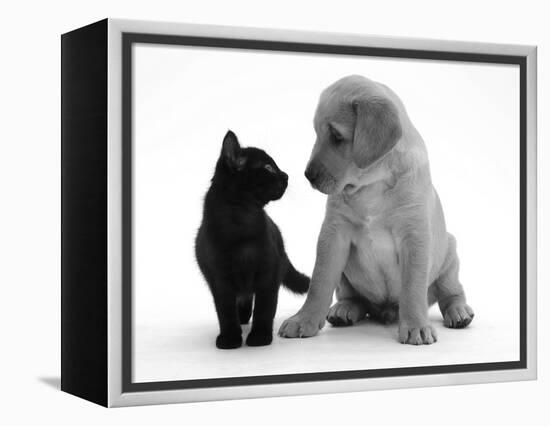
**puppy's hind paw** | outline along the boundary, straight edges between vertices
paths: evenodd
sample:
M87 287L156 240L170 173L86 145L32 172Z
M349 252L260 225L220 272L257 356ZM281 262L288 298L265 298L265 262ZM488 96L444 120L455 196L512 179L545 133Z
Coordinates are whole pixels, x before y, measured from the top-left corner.
M455 303L450 306L446 309L444 316L444 325L449 328L454 328L458 329L467 327L472 321L474 317L474 313L471 307L464 303Z
M348 326L352 325L365 317L366 313L366 310L362 304L353 300L346 299L339 301L331 307L327 316L327 321L335 327Z

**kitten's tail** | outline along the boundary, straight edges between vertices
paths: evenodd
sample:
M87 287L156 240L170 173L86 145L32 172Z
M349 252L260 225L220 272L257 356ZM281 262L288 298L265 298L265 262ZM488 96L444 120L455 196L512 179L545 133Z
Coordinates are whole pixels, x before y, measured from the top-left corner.
M310 279L309 277L301 273L295 269L291 262L287 258L287 271L283 279L283 285L290 290L295 293L299 294L303 294L307 292L309 287Z

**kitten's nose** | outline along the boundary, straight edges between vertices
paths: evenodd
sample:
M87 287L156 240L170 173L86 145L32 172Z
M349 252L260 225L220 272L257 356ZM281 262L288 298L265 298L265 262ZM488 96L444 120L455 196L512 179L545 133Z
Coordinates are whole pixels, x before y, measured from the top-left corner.
M282 179L286 184L288 181L288 174L284 172L280 172L282 173L281 177L282 175Z
M308 166L305 171L305 176L311 184L312 183L317 179L319 173L318 170L317 170L310 166Z

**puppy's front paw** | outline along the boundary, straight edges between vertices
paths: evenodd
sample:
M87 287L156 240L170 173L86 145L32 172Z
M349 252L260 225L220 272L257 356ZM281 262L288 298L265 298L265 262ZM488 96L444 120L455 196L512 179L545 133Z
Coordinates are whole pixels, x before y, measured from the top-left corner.
M320 329L324 326L325 320L321 318L319 319L302 314L297 314L284 321L279 330L278 335L285 338L310 337L316 335Z
M470 324L474 317L474 313L471 307L464 303L454 303L447 308L444 315L444 325L449 328L465 328Z
M240 347L242 344L242 336L239 334L221 334L217 336L216 343L217 349L234 349Z
M410 326L404 323L399 323L399 340L401 343L414 345L431 344L437 342L437 335L434 328L428 324L421 326Z

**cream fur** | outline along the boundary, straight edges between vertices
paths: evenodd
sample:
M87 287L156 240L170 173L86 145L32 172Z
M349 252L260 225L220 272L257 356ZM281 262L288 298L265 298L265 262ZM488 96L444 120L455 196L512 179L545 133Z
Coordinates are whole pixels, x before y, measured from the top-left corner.
M307 298L302 308L282 324L278 334L284 337L306 337L315 335L323 326L327 317L332 323L350 325L368 315L392 319L396 317L385 306L398 306L399 326L398 338L401 343L429 344L438 340L435 331L428 321L428 304L438 302L447 327L460 328L470 324L474 313L466 303L464 292L458 278L458 261L455 238L447 232L439 198L432 184L427 154L423 140L409 118L401 100L386 86L360 76L348 76L334 83L321 94L314 121L317 137L308 166L313 187L328 195L325 216L317 244L317 257ZM332 297L335 291L338 302L331 308Z

